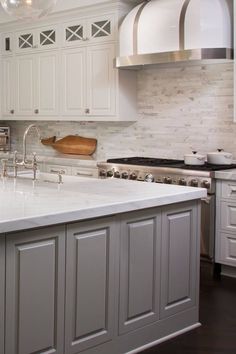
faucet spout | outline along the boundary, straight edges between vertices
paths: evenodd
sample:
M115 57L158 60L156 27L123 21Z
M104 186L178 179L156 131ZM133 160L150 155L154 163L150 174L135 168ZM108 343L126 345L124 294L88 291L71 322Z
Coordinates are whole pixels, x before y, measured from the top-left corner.
M41 139L41 135L39 129L35 124L30 124L32 125L29 125L26 129L24 133L23 140L23 164L27 164L27 157L26 144L27 138L29 131L33 129L34 128L37 133L37 134L39 138L40 141Z

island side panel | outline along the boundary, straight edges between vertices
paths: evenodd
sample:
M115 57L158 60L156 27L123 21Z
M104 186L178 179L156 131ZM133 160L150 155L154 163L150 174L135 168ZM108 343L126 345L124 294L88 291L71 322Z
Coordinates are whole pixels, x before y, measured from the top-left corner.
M117 316L115 309L115 299L118 286L116 281L118 272L119 232L119 227L114 218L105 218L96 220L70 224L67 227L67 257L66 280L66 354L73 354L111 340L114 336L115 323Z
M154 210L143 210L139 212L125 214L121 220L121 243L120 266L120 306L119 333L123 334L157 321L159 317L159 299L160 277L161 214L159 209Z
M5 237L4 235L0 235L0 353L4 353L4 334L5 320L4 316L5 312L4 310L5 302Z
M185 204L169 206L163 209L162 218L162 239L161 266L162 270L161 283L161 318L168 317L197 305L198 277L199 260L200 256L199 251L199 241L200 237L198 227L198 203L187 203Z
M46 228L7 235L6 242L6 343L5 354L20 354L42 352L48 354L64 354L64 296L65 262L65 227L60 226Z

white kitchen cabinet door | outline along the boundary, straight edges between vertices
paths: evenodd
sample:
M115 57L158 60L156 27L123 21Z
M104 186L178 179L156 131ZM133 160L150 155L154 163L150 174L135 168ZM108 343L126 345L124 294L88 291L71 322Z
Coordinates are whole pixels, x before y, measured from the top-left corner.
M15 105L14 76L14 70L15 68L13 59L11 57L7 57L2 60L2 115L5 116L13 116L15 113Z
M23 56L19 56L15 58L16 64L16 116L25 116L34 115L35 103L34 101L35 95L36 72L35 67L35 55L25 55Z
M59 61L57 52L50 52L37 55L36 60L36 68L37 72L36 77L36 85L37 83L35 102L34 112L34 116L38 115L41 116L57 116L59 113L59 75L58 71L59 65L58 63Z
M79 20L65 24L63 30L63 44L68 47L75 46L84 45L87 39L87 35L86 24L85 20Z
M86 83L86 48L77 48L75 49L68 49L63 51L62 56L62 106L63 104L62 113L63 116L82 116L85 112Z
M37 49L36 44L36 33L33 29L29 30L26 29L26 30L19 32L18 31L15 35L15 42L16 46L15 47L16 51L22 54L26 52L28 52Z
M113 40L115 36L114 25L114 18L111 16L107 15L105 16L100 16L94 17L88 20L87 24L88 32L88 40L91 42L104 42L109 40Z
M86 114L92 116L110 116L115 115L116 101L116 74L115 69L113 65L113 61L115 56L115 50L113 44L109 45L104 45L92 46L87 49L87 101Z

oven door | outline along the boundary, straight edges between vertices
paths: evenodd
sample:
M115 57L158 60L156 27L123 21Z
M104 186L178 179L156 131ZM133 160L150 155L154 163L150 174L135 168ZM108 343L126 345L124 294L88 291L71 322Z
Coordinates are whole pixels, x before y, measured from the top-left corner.
M214 261L215 236L215 195L208 195L207 198L202 199L201 204L202 208L201 209L201 258L207 260Z

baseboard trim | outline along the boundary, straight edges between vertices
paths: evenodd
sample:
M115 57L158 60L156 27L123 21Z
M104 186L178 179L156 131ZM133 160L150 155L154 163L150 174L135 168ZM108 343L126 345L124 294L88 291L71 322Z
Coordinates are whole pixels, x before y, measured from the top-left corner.
M180 335L195 329L201 326L201 324L202 323L198 322L196 324L189 326L183 329L173 333L169 335L152 342L142 346L138 348L128 352L125 354L134 354L139 353L139 352L150 348L161 343L174 338Z

